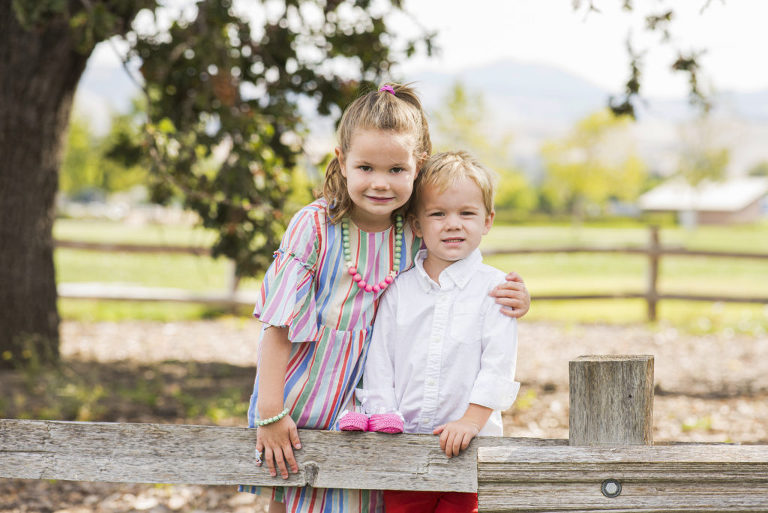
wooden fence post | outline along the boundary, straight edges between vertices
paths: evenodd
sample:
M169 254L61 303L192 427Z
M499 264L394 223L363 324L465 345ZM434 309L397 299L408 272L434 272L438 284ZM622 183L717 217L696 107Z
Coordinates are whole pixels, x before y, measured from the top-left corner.
M660 251L659 232L658 226L650 226L650 236L648 252L649 259L648 278L648 284L646 293L647 301L647 315L649 321L654 322L657 320L657 309L658 295L657 284L659 268Z
M570 401L569 424L569 444L593 446L600 445L652 445L653 377L653 356L583 356L569 362L569 385Z
M480 511L498 513L655 512L749 513L768 510L768 445L747 446L712 444L652 444L653 356L583 356L569 363L570 377L570 446L542 447L500 446L478 448L478 487Z

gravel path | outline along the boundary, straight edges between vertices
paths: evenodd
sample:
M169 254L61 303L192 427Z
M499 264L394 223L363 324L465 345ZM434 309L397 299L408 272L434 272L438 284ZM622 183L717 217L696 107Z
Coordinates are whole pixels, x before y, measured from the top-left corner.
M697 336L682 334L671 328L652 329L641 325L622 326L602 325L565 325L521 322L519 326L519 349L517 379L524 383L544 385L568 386L568 361L581 355L596 354L649 354L655 356L655 379L657 387L664 392L706 396L730 396L768 392L768 335L760 337L715 335ZM175 323L144 322L98 323L92 324L65 322L62 327L62 352L64 357L100 361L129 360L139 362L154 362L172 359L205 362L222 362L240 366L255 366L255 351L260 325L257 320L237 319Z

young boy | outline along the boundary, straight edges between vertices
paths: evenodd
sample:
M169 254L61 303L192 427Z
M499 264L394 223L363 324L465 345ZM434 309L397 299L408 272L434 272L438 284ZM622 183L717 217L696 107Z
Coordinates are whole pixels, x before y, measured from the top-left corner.
M399 276L384 295L377 316L364 374L364 387L358 391L365 413L375 415L396 412L403 416L405 433L431 433L440 436L440 446L449 458L465 449L476 434L502 436L502 411L510 407L515 400L519 386L514 380L517 346L516 320L503 315L488 293L504 277L504 273L483 263L478 249L482 236L489 231L494 217L493 200L494 190L493 175L465 152L448 152L433 156L419 175L415 186L411 221L415 233L423 239L426 249L419 252L413 268ZM433 492L385 491L386 513L436 511L442 512L477 511L477 495L451 492Z

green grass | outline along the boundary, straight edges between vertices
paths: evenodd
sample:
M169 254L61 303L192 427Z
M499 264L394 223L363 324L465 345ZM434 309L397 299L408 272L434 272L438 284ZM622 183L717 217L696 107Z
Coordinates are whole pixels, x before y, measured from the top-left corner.
M58 249L55 256L58 281L120 283L145 286L182 288L199 292L224 290L229 280L229 263L225 260L183 255L102 253L78 250ZM643 292L647 286L648 258L641 255L580 253L564 254L488 256L486 262L503 270L520 272L533 295L568 293ZM718 296L768 296L768 260L668 256L661 259L658 287L661 292L702 294ZM483 241L482 248L531 248L573 246L646 246L650 233L645 226L630 222L620 224L590 224L586 225L552 224L495 226ZM667 300L660 303L658 313L662 321L692 332L726 331L736 333L765 333L768 329L768 307L758 305ZM63 239L133 243L206 246L215 238L213 233L199 228L156 226L127 226L106 222L60 220L55 225L54 236ZM60 300L59 305L64 318L94 321L132 319L179 320L215 317L229 312L201 305L155 303ZM527 319L572 322L632 323L646 321L646 304L641 300L540 301L535 303ZM662 244L698 249L768 253L768 222L753 225L732 227L700 227L694 231L668 226L661 231ZM259 285L258 277L242 281L243 289L256 290ZM243 308L236 314L247 315L249 309Z
M484 261L505 271L514 270L523 276L532 295L623 292L642 292L647 288L648 258L642 255L573 253L494 256L488 256ZM665 256L660 261L658 287L660 292L717 296L745 296L768 297L768 260ZM484 239L482 248L528 248L582 246L644 246L648 244L649 230L642 226L597 226L543 225L539 226L495 226ZM756 304L721 303L666 300L658 304L658 319L688 332L701 333L719 332L762 335L768 331L768 306ZM647 305L643 300L603 300L557 301L536 301L526 319L532 320L552 320L562 322L593 322L626 323L645 322ZM692 249L768 253L768 222L755 225L731 227L701 227L691 231L674 227L661 229L661 244Z
M137 225L97 220L57 219L54 226L53 234L56 239L95 242L149 244L208 247L215 239L215 232L203 228L175 225L165 225L153 224Z
M638 224L623 224L618 226L593 224L577 225L561 223L538 225L495 225L484 239L482 247L491 248L514 248L580 246L643 246L649 243L649 231L646 226ZM681 246L691 249L703 249L733 251L749 251L763 253L768 253L768 222L740 226L701 226L694 230L689 230L675 226L663 227L660 231L662 245Z

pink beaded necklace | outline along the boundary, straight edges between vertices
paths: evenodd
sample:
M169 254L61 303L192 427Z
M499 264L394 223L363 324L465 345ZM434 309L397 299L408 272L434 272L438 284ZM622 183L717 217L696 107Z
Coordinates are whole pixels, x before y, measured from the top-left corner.
M377 293L385 288L392 283L399 271L401 259L400 252L402 247L403 227L403 219L401 215L397 215L395 222L395 235L394 250L393 267L387 276L377 284L371 284L366 281L358 271L357 264L353 264L350 253L349 228L349 219L345 217L342 221L342 238L345 260L348 271L359 288L364 291Z

